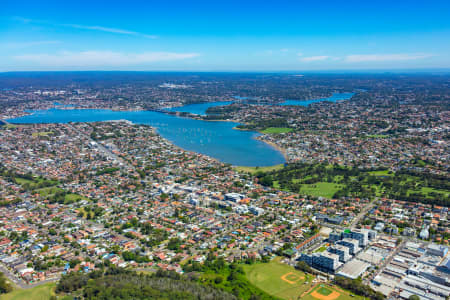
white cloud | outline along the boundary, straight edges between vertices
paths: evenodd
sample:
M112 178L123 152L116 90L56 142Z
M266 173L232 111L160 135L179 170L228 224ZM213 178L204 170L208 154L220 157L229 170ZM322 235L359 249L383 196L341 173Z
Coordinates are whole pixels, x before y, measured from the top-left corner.
M300 58L301 61L306 62L313 62L326 60L331 57L327 56L324 56L324 55L322 56L313 56Z
M341 56L330 56L324 55L303 57L303 53L299 53L296 55L300 56L299 60L303 62L316 62L328 60L337 61L343 61L349 63L375 62L403 61L412 60L416 60L428 58L434 56L430 54L417 53L407 54L365 54Z
M345 57L345 61L354 63L363 62L378 62L395 61L414 60L428 58L434 56L430 54L365 54L363 55L349 55Z
M62 42L58 41L55 41L50 40L46 41L36 41L16 42L8 42L1 44L0 43L0 47L4 48L13 49L25 48L38 46L43 45L59 44Z
M61 24L61 26L72 27L70 28L89 30L106 32L113 33L129 35L137 36L141 36L146 38L155 39L159 37L155 35L150 35L128 30L114 28L99 26L88 26L76 24Z
M256 53L256 54L260 55L262 55L260 54L269 56L276 55L287 55L290 50L287 48L280 48L282 49L271 50L273 49L265 50L266 51Z
M32 63L42 66L49 67L107 67L130 66L168 61L184 60L201 56L197 53L185 53L163 52L126 53L107 51L95 51L73 52L64 51L56 54L32 54L18 55L13 57L16 61Z
M26 18L24 18L19 16L15 16L11 18L12 20L19 21L25 23L31 23L33 20Z
M91 26L76 24L66 24L54 23L49 21L24 18L19 16L15 16L17 17L12 17L13 20L19 21L27 24L50 25L50 26L69 27L77 29L106 32L119 34L137 36L146 38L155 39L159 37L156 35L151 35L139 32L122 29L108 27L100 26Z

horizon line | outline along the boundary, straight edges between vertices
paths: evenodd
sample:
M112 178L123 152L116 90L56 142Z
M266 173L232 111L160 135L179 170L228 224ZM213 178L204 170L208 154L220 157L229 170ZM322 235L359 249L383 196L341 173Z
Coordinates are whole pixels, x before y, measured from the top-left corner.
M450 67L444 67L442 68L404 68L382 69L338 69L304 70L232 70L165 70L161 69L155 70L110 70L106 69L84 70L10 70L4 71L0 70L0 74L13 73L32 73L71 72L75 73L76 72L125 72L148 73L152 72L157 73L278 73L326 73L328 72L333 73L337 72L350 73L361 73L365 72L370 73L394 72L397 73L402 72L421 73L444 72L450 72Z

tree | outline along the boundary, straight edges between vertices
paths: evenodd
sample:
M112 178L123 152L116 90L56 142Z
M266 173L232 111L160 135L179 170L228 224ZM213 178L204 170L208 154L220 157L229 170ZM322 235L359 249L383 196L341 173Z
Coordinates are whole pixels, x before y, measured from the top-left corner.
M302 271L304 272L311 273L312 269L311 268L307 263L303 261L299 261L296 266L297 269Z
M420 297L416 295L411 295L411 297L410 295L408 299L411 300L420 300Z
M0 294L3 293L8 293L12 291L12 287L7 281L5 276L1 271L0 274Z
M173 238L169 240L167 247L170 250L179 250L181 245L181 240L177 238Z
M266 186L272 186L273 182L273 180L272 176L268 175L267 175L263 177L259 180L259 182L260 184Z

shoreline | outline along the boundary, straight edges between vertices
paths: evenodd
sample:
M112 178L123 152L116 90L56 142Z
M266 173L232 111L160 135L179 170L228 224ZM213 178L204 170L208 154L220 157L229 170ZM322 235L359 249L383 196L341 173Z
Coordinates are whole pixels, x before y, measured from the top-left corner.
M259 137L254 138L269 145L274 148L282 154L285 159L287 164L289 162L289 158L287 154L286 149L283 148L274 143L269 141L263 140Z
M285 149L280 147L274 143L269 141L263 140L259 137L264 134L257 130L252 130L244 128L238 128L235 126L231 129L235 130L253 132L261 135L253 138L254 139L267 144L277 151L281 153L285 161L284 163L288 162L289 158L287 154ZM190 116L181 116L175 112L175 114L164 111L156 111L163 114L171 115L178 118L185 118L199 121L216 122L230 122L235 123L239 125L241 122L234 120L205 120L201 118L197 118ZM158 128L147 124L141 124L152 127L155 132L173 145L184 151L195 153L206 156L211 159L220 163L225 163L220 160L209 155L203 153L182 148L169 139L162 136L158 130ZM26 116L34 114L36 112L24 112L23 116L11 118L4 119L0 119L2 121L7 125L16 125L20 124L25 125L30 125L35 123L10 123L9 120ZM82 108L72 107L69 109L60 109L63 110L74 110L81 109L85 110L94 109L100 110L121 111L152 111L150 110L114 110L110 108ZM124 122L130 124L135 124L134 122L124 119L118 119L116 120L113 119L109 120L98 121L96 122L108 122L112 123L117 122L117 123ZM89 122L79 122L82 123L95 123L96 121L87 121ZM49 124L53 122L45 123L39 123L42 124Z
M185 117L178 115L179 111L173 111L173 112L165 110L168 108L179 108L187 105L204 104L219 102L239 102L239 99L235 100L230 100L218 101L208 102L210 101L194 103L186 104L179 106L175 106L169 107L167 106L159 108L147 109L141 107L133 109L128 107L127 108L123 107L105 106L100 107L94 106L83 106L78 103L74 104L62 105L53 105L46 108L34 109L29 111L46 110L52 109L65 110L84 110L82 109L91 110L108 110L116 112L149 111L164 113L170 115L176 114L179 117ZM339 99L330 102L333 102L349 100L357 93L353 92L348 92L336 93L332 92L331 96L327 96L322 98L318 98L297 100L284 99L284 101L305 101L303 102L314 101L320 102L327 101L331 98L336 94L353 94L349 98ZM6 120L18 118L33 114L33 112L22 110L16 115L6 117L0 113L0 120ZM196 115L201 117L199 118L185 116L188 118L206 121L213 121L232 122L239 123L239 121L233 120L208 120L202 119L203 115ZM253 131L252 129L247 131Z
M261 135L254 138L257 140L263 142L267 144L282 154L285 160L285 164L289 162L289 157L287 154L287 153L286 149L283 148L272 142L264 140L260 138L260 137L265 134L258 130L254 130L242 128L238 128L236 127L238 126L232 128L232 129L241 131L254 132L261 134Z
M235 130L244 131L252 132L256 132L262 134L261 132L257 130L253 130L244 128L239 128L236 126L231 129ZM234 121L237 123L242 124L237 121Z

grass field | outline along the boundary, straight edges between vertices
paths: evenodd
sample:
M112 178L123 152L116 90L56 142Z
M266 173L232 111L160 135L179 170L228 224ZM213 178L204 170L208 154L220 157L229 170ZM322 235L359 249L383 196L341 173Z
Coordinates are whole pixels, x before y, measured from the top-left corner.
M56 187L45 187L47 188L42 188L37 190L41 196L46 197L52 196L57 192L64 191L63 189ZM80 195L72 193L69 193L65 195L65 203L70 203L77 202L80 200L89 200L89 199Z
M31 180L17 177L16 179L15 177L15 181L18 182L16 183L22 185L27 183L32 184L33 184L33 181Z
M329 247L325 246L322 246L318 248L313 251L317 253L318 252L323 252Z
M420 192L428 196L428 194L433 192L438 193L444 194L446 196L444 197L449 197L450 193L447 192L449 191L435 189L428 187L421 187Z
M343 185L329 182L319 182L312 184L308 184L302 185L300 192L300 194L305 194L319 197L320 196L327 198L332 198L335 193L340 189L344 186Z
M367 172L371 175L378 176L394 176L394 173L389 171L390 170L382 170L380 171L375 171Z
M312 287L312 282L313 276L294 269L294 268L280 262L280 258L277 258L268 263L260 263L244 266L247 279L254 285L269 294L282 299L296 299L303 293Z
M0 300L49 300L52 295L54 295L54 290L56 283L48 283L46 284L40 285L30 289L17 289L7 294L0 296Z
M58 181L46 179L38 177L34 177L32 180L30 179L23 178L19 177L15 177L14 179L16 183L21 185L28 184L31 189L35 189L38 185L44 182L45 182L49 185L51 185L53 186L58 184Z
M274 170L278 170L283 168L284 164L280 164L278 165L271 166L265 167L255 167L237 166L235 168L236 170L241 172L245 172L253 174L259 171L266 172L272 171Z
M7 124L3 126L8 129L12 129L20 127L24 127L27 125L21 125L11 124Z
M325 287L319 287L317 290L318 293L322 295L326 296L330 295L333 291L332 290Z
M45 196L52 195L59 191L63 191L63 189L56 187L46 187L37 190L41 196Z
M267 174L262 171L265 169L260 169L263 173L261 177L266 175L270 175L272 179L272 187L285 191L289 191L303 195L307 195L328 198L350 196L362 198L375 196L380 197L388 197L410 201L432 203L445 206L450 193L450 189L446 189L445 179L430 175L434 180L427 180L427 176L419 174L400 172L395 172L387 170L361 170L346 168L341 166L317 164L287 164L286 167L275 169ZM245 170L254 173L256 168ZM355 182L361 183L355 185Z
M68 193L70 194L66 194L65 197L66 201L72 202L76 202L80 200L89 200L89 199L80 195L72 193Z
M364 298L342 289L335 286L331 286L327 284L321 283L308 292L309 293L300 299L305 300L363 300Z
M32 133L33 138L34 137L41 136L47 136L52 134L54 133L50 131L48 132L36 132Z
M261 131L261 133L266 134L274 134L287 133L292 131L293 130L292 128L274 127L270 127Z

